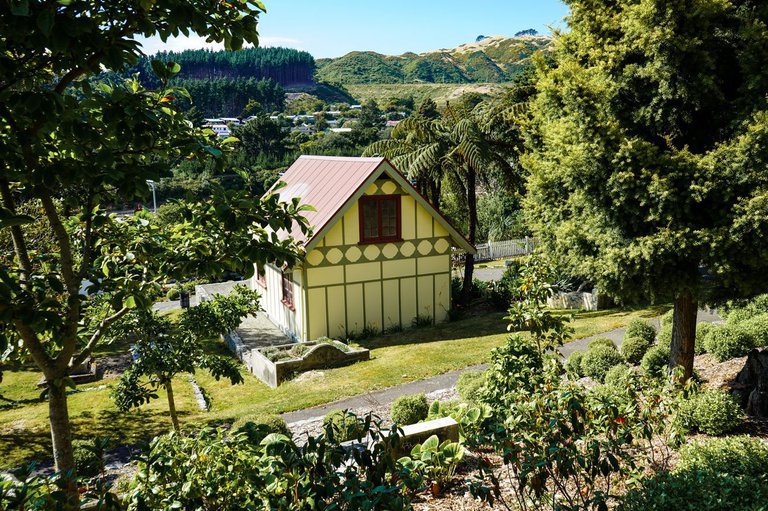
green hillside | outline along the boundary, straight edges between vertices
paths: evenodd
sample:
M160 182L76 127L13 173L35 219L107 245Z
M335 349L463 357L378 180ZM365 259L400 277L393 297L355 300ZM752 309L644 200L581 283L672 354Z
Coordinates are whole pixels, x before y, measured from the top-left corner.
M402 99L412 97L416 104L420 104L424 99L429 98L436 102L439 108L443 108L447 102L455 101L468 93L476 93L491 97L501 95L511 85L507 83L421 83L413 84L402 83L398 84L350 84L345 86L346 90L354 97L357 103L364 103L372 98L381 104L393 98L398 98Z
M539 50L547 48L551 40L546 37L532 36L510 37L495 36L476 42L468 43L453 49L443 49L420 54L411 53L395 56L384 55L374 52L356 51L335 59L317 59L316 80L334 83L350 84L399 83L496 83L509 81L524 68L532 54Z

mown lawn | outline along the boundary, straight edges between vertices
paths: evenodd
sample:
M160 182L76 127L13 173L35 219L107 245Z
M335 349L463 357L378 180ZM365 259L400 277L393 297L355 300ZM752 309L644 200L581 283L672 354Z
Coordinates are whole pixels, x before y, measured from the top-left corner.
M179 378L174 387L181 422L189 426L218 425L243 416L293 411L330 402L335 400L429 377L487 361L491 349L501 344L508 334L502 313L489 313L455 322L378 337L359 344L372 349L371 360L346 367L322 371L310 378L300 377L273 390L249 373L244 374L245 384L233 386L223 381L217 382L204 373L197 373L196 380L212 396L213 408L205 413L198 409L187 378ZM40 373L28 367L5 371L0 388L0 468L14 467L35 459L44 460L50 457L50 442L47 419L47 403L39 401L40 391L34 386L40 379ZM115 445L135 443L170 429L165 395L136 411L128 413L118 412L109 398L109 387L115 379L81 385L84 390L70 395L69 406L75 437L109 436ZM664 312L664 307L578 313L573 324L576 339L623 327L633 318L652 318ZM100 355L122 350L124 345L101 348Z

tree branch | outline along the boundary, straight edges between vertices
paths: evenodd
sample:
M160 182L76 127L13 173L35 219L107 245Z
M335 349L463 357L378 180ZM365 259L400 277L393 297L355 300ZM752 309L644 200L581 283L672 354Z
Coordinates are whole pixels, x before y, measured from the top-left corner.
M29 280L33 270L26 245L23 232L20 226L16 225L11 227L12 238L15 252L22 270L22 287L26 289ZM16 207L10 189L9 183L5 177L0 178L0 192L4 205L8 209L14 214L16 213Z
M80 354L73 358L71 365L71 367L75 367L83 363L90 355L97 343L103 336L109 326L129 312L131 309L123 307L114 314L101 321L98 327L89 340L87 344Z
M39 368L43 370L44 374L48 377L47 373L53 364L53 359L48 355L36 333L27 325L17 318L14 324L23 341L24 345L29 351Z
M67 312L62 341L62 348L56 358L57 363L61 365L68 365L71 358L74 354L76 347L77 330L80 319L80 301L79 290L82 283L75 273L72 249L69 237L56 209L54 202L47 191L41 191L40 198L47 218L51 226L60 251L60 264L61 274L64 281L67 293Z
M93 238L92 234L93 228L93 193L89 193L86 205L86 219L84 233L83 251L80 269L78 275L80 281L84 280L87 275L88 269L91 263Z

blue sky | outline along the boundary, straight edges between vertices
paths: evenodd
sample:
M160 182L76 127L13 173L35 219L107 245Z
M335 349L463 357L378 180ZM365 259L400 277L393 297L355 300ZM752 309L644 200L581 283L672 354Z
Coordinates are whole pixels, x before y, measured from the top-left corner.
M512 35L521 30L533 28L542 33L549 33L548 26L561 27L569 9L561 0L396 0L372 2L368 0L264 0L268 11L259 19L260 46L284 46L306 50L317 58L340 56L354 50L370 50L387 54L400 54L407 51L421 52L442 48L451 48L474 40L479 35ZM204 40L197 38L179 38L166 44L155 38L143 41L146 52L208 47Z

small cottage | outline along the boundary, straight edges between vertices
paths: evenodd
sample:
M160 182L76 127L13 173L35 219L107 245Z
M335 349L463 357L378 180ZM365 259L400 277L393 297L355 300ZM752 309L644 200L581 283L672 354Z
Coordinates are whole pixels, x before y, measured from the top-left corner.
M302 203L312 205L317 210L304 213L313 229L311 237L304 236L297 226L291 234L306 249L303 261L292 269L267 266L253 277L253 288L262 293L262 304L268 317L293 339L305 341L324 336L341 338L357 333L409 327L416 322L440 322L445 320L451 307L451 248L455 247L474 254L475 248L384 158L301 156L282 176L286 186L279 190L281 200L287 201L299 196Z

